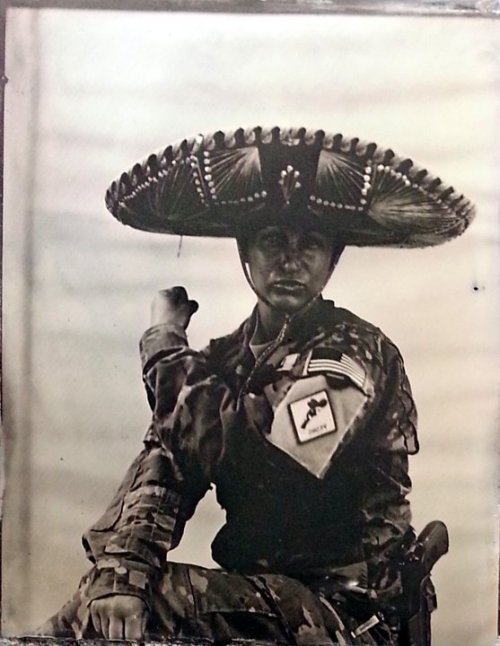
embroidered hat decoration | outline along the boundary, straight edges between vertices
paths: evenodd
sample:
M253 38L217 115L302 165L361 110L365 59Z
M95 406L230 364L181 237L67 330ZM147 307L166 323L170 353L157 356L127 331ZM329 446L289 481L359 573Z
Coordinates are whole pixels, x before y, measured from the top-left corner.
M364 144L357 138L347 138L340 134L327 134L323 130L289 129L255 127L198 136L168 147L158 154L154 154L112 183L106 194L106 206L118 220L137 229L161 233L195 236L236 237L261 221L284 220L296 216L311 218L322 223L344 244L362 246L423 247L436 245L460 235L470 223L475 213L472 203L423 169L417 168L411 159L397 157L392 150L379 148L375 143Z

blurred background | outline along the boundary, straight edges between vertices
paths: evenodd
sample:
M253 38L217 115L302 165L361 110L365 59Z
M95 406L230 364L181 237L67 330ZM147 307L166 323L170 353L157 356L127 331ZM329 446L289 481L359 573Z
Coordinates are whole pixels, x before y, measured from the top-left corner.
M88 566L80 544L81 533L100 515L139 448L150 417L141 382L138 341L148 323L150 303L156 289L182 283L201 306L190 327L190 343L197 348L236 327L250 312L254 299L240 271L235 245L230 241L183 239L179 254L179 239L134 231L117 223L105 209L103 198L107 185L134 164L170 143L197 132L251 125L310 126L371 140L416 160L477 203L478 215L469 232L457 241L430 250L348 249L325 294L383 329L402 350L419 410L421 452L412 459L414 525L418 530L435 517L449 525L451 552L434 568L439 608L433 619L434 646L491 646L496 637L497 581L496 459L498 334L499 84L500 23L489 19L155 13L12 8L8 10L4 243L3 409L7 480L4 505L3 576L3 635L28 633L66 602ZM209 544L223 517L212 495L203 501L173 559L211 565Z

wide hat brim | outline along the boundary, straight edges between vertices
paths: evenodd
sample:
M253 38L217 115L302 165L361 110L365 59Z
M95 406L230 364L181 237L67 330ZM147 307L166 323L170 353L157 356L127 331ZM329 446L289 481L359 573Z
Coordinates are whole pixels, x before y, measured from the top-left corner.
M272 222L274 216L281 221L293 213L318 221L329 228L338 240L349 245L366 246L422 247L436 245L461 235L474 217L474 208L469 200L413 164L411 159L397 157L392 150L379 148L375 143L363 144L359 139L304 129L257 128L201 135L183 141L149 157L144 163L136 165L111 185L106 194L106 206L118 220L139 230L180 235L220 237L238 237L262 221Z

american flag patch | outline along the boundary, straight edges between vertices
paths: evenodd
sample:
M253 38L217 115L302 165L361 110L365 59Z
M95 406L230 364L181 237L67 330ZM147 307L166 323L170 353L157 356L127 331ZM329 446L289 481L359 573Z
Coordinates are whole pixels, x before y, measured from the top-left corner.
M319 373L332 373L346 376L362 390L364 384L366 375L365 371L361 366L348 356L332 348L315 348L311 353L309 360L306 362L304 374Z

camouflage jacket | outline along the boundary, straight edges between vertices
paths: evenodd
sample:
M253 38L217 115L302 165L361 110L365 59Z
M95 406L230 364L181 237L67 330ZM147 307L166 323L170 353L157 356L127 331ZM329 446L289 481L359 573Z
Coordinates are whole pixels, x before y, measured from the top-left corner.
M288 573L314 571L361 562L367 564L364 586L383 586L384 568L410 528L408 455L417 452L416 413L401 355L393 343L377 328L329 302L320 300L289 327L283 339L255 359L249 344L256 322L256 312L232 334L212 341L202 353L188 348L184 331L164 324L148 329L141 340L143 378L153 414L143 450L131 466L117 494L101 519L84 534L83 543L94 566L89 593L90 600L113 593L137 595L149 604L168 552L180 542L184 525L209 487L214 483L219 502L226 511L226 523L212 544L213 557L225 568L245 572L265 571Z

